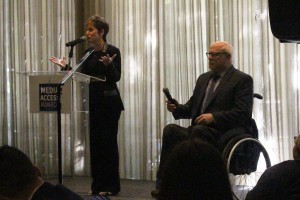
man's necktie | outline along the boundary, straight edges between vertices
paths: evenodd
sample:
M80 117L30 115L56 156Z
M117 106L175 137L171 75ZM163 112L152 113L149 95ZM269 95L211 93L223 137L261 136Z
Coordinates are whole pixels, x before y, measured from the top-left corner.
M220 75L216 74L214 74L211 79L212 79L211 82L210 87L209 87L206 95L203 102L201 113L203 113L206 108L208 104L211 100L213 96L214 90L217 82L220 77Z

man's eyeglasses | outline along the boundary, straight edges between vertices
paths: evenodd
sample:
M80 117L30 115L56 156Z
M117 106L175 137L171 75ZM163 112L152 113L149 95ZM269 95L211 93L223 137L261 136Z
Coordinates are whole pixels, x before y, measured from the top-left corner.
M206 56L209 58L216 58L221 55L224 54L224 55L228 55L228 53L208 53L207 51Z

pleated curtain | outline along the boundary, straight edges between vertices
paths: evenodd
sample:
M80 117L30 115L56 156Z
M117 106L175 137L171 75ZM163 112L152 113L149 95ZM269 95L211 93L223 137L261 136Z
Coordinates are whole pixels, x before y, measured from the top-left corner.
M120 49L122 57L122 78L118 84L126 110L122 113L119 125L120 172L122 178L150 180L154 180L159 162L162 142L162 130L166 124L175 123L185 126L191 124L189 120L175 120L167 110L162 89L168 87L173 97L181 103L185 103L191 95L197 78L200 74L209 70L206 55L210 44L215 41L224 40L230 42L234 48L234 66L252 76L254 80L254 91L264 96L263 100L254 100L253 118L256 120L259 131L259 139L268 151L273 164L292 158L293 137L299 133L299 79L299 48L297 44L281 44L271 33L267 0L104 0L0 0L0 45L2 49L0 53L0 144L8 144L19 148L31 157L33 162L41 168L44 176L53 177L57 176L57 113L29 113L29 82L20 72L57 72L59 68L48 61L50 56L68 57L69 49L64 44L85 34L85 21L90 15L98 14L106 18L110 25L108 41ZM79 129L71 129L74 118L72 114L62 114L63 170L64 176L89 176L90 172L88 141L88 135ZM74 66L83 55L86 44L75 48L71 62Z

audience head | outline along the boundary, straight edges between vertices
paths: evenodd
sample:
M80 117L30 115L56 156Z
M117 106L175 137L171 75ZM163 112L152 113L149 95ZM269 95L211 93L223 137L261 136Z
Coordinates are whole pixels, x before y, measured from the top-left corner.
M233 49L232 45L227 42L223 41L220 41L212 43L209 49L208 54L209 64L209 68L214 72L219 73L224 71L228 69L232 64Z
M191 199L195 200L218 199L222 200L226 199L228 200L232 199L232 194L227 171L225 164L218 150L209 144L198 139L193 140L189 140L181 143L175 147L167 161L165 168L162 175L162 184L160 190L160 200L168 200Z
M296 138L295 136L295 140L294 142L295 144L293 148L293 154L294 160L300 160L300 136L299 134Z
M102 38L105 42L107 41L106 37L109 31L109 25L107 21L103 18L99 16L95 15L88 18L87 23L87 28L89 24L91 24L100 32L104 31L103 32L103 34Z
M27 195L31 193L31 189L36 183L40 174L38 170L32 163L28 157L21 151L16 148L8 146L9 145L5 145L0 147L0 199L26 199Z

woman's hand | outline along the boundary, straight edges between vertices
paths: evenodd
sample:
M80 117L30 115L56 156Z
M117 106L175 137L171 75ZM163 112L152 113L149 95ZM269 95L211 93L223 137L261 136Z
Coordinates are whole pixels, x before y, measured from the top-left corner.
M61 69L65 69L66 65L66 59L67 58L63 57L60 59L52 56L52 57L49 58L49 60L55 64L59 65L61 68Z
M101 62L105 65L107 66L108 65L111 63L112 63L112 62L117 55L118 54L114 54L111 58L108 53L106 56L102 56L99 60Z

